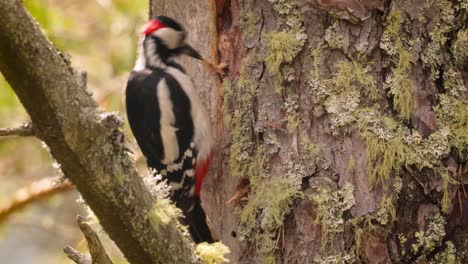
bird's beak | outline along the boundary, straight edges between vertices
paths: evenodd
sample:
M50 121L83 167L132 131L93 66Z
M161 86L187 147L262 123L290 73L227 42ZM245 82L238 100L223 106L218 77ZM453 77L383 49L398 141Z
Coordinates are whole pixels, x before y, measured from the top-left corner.
M188 44L186 42L185 45L181 47L181 49L182 53L190 56L194 58L199 60L203 60L203 58L199 53L198 51L197 51L192 47Z

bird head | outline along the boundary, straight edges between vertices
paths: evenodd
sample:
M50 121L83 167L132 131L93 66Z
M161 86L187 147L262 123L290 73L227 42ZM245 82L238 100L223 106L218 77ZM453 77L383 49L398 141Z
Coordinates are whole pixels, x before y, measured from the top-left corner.
M181 25L176 21L168 17L164 16L158 16L148 22L145 27L143 33L146 40L155 42L159 47L158 51L164 50L168 53L170 53L166 55L172 56L176 55L185 54L197 59L202 60L202 56L192 47L185 41L187 33Z

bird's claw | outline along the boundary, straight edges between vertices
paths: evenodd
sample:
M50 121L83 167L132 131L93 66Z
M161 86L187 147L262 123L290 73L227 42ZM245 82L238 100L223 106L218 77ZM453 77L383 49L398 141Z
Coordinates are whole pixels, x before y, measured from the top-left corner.
M204 62L209 71L213 73L217 73L221 75L226 75L228 70L228 66L227 63L223 62L217 64L205 59Z

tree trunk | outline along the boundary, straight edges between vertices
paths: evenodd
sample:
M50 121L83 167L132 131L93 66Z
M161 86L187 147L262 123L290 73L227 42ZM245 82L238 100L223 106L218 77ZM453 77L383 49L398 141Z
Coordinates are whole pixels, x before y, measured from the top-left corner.
M229 74L221 79L208 75L200 65L189 60L184 61L210 111L217 140L216 161L203 191L203 203L220 239L231 248L231 263L468 263L468 201L464 187L467 183L468 108L467 103L468 64L467 1L430 0L408 1L351 0L331 1L299 0L213 0L209 1L151 0L151 15L170 15L183 23L189 33L189 41L205 55L229 63ZM236 190L249 187L248 195L233 203L225 204Z

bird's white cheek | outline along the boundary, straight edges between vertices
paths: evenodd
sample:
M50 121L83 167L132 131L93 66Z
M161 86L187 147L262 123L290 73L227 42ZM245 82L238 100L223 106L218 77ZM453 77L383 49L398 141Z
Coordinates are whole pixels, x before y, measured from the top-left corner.
M158 30L152 34L162 40L166 47L170 49L174 49L178 48L181 44L183 40L183 32L180 32L175 30L171 28L163 28Z

